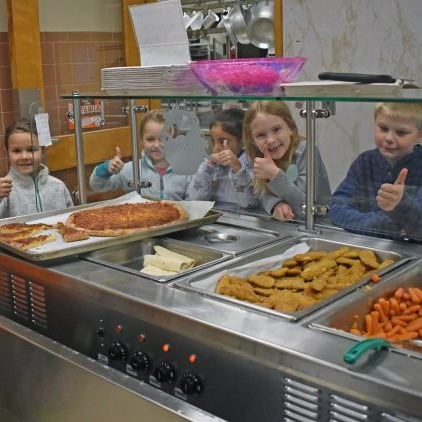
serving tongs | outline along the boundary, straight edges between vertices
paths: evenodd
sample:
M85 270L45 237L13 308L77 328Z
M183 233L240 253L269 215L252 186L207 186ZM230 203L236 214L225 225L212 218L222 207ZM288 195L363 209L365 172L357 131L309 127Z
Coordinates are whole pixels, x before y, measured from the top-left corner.
M317 76L321 80L326 80L344 82L352 82L364 84L394 84L399 85L403 88L421 88L415 84L413 80L405 78L394 78L393 76L385 74L364 74L358 73L336 72L322 72Z
M398 341L393 342L386 339L380 338L370 338L358 342L347 351L343 354L343 359L346 363L353 364L363 355L370 350L381 351L379 350L403 346L414 348L420 348L422 351L422 339L406 339Z

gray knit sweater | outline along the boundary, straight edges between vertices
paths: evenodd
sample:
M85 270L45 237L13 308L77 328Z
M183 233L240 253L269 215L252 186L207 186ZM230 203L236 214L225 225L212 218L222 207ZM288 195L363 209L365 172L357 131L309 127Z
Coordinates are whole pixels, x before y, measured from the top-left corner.
M60 180L50 175L48 169L45 165L41 164L40 170L34 178L30 175L24 175L11 168L8 175L12 177L12 190L9 196L4 198L0 198L0 218L12 217L37 213L47 211L63 209L74 205L69 191L64 183Z

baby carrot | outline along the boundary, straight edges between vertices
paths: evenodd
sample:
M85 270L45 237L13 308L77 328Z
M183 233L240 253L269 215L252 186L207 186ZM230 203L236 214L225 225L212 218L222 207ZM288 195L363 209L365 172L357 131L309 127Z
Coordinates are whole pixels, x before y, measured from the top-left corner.
M399 332L400 327L399 325L395 325L391 330L386 333L387 338L389 338L396 334L398 332Z
M377 311L373 311L371 312L372 322L372 333L376 334L379 330L379 312Z
M400 312L399 305L399 304L396 298L394 297L393 297L389 299L390 304L392 308L396 314Z
M419 297L412 287L409 287L408 290L408 292L410 296L411 301L415 304L420 304L421 301Z
M351 334L353 334L361 336L362 334L360 330L356 328L352 328L350 331Z
M422 290L419 288L415 287L414 290L414 292L418 295L421 300L422 300Z
M386 316L382 307L379 303L375 303L373 306L376 311L378 311L379 315L379 318L380 322L385 322L387 320L387 316Z
M384 298L380 298L378 301L378 302L381 306L382 307L385 314L388 315L390 306L389 302Z
M403 311L404 316L405 315L419 312L421 306L418 304L409 307Z
M384 330L387 332L391 330L393 327L393 325L392 320L391 322L390 320L386 322L384 326Z
M403 327L405 327L409 324L407 322L400 319L396 317L393 317L391 320L391 322L395 325L399 325Z
M366 314L365 317L365 322L366 332L368 335L372 335L373 333L373 320L371 315L370 314Z
M413 320L413 321L409 323L407 327L406 326L407 331L417 331L421 329L422 329L422 317L420 317Z
M415 313L407 315L396 315L394 318L404 321L412 321L414 320L419 316Z
M396 297L396 299L400 299L403 295L404 293L404 289L401 287L397 289L394 293L394 297Z
M381 281L381 277L376 273L375 273L370 276L372 277L370 277L372 282L379 283L377 282Z

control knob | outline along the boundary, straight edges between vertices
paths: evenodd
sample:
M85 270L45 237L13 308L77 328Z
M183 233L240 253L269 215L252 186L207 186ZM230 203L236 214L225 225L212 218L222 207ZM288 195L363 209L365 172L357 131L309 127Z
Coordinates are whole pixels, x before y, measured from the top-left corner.
M183 392L188 395L196 394L200 394L203 390L203 384L200 378L196 374L189 372L183 375L180 382L180 387Z
M109 349L108 353L109 357L113 360L126 360L128 354L127 349L122 343L118 342L113 342Z
M132 368L138 371L147 371L150 367L150 359L146 353L139 351L132 356L131 363Z
M161 383L169 382L173 382L175 380L176 376L175 370L173 366L168 362L164 361L160 361L157 365L154 370L154 375L157 380Z

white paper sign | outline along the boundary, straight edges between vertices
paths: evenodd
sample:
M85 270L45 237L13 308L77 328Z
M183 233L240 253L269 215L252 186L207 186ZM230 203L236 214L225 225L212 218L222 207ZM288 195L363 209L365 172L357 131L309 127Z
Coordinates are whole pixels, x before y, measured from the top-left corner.
M35 116L35 120L38 136L39 145L42 146L48 146L52 145L51 134L50 135L49 122L48 124L49 118L48 113L42 113L40 114L36 114Z
M129 9L140 53L141 61L141 66L154 66L176 64L186 64L191 60L190 56L188 39L183 20L183 15L180 1L176 0L167 0L157 3L143 4L129 7Z

